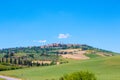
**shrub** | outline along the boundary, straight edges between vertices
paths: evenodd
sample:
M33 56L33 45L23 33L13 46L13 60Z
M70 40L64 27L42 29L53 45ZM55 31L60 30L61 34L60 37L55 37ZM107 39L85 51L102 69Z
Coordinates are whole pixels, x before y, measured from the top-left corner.
M76 72L69 74L67 74L60 78L59 80L96 80L96 78L94 74L87 71L88 72L82 71L78 72Z
M17 69L21 69L23 67L19 66L11 65L7 66L6 64L4 65L0 64L0 71L13 70Z

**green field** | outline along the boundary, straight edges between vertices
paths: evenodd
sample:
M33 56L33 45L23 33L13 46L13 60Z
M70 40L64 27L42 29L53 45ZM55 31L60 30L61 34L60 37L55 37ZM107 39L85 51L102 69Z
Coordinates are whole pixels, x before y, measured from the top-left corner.
M0 80L6 80L1 78L0 78Z
M69 73L77 71L89 71L95 73L95 74L97 78L97 80L120 80L120 56L113 56L113 57L97 58L92 59L88 60L81 61L79 60L69 60L69 63L65 64L57 65L53 66L39 67L28 68L16 70L10 71L6 71L0 72L0 75L4 75L11 76L23 79L24 80L46 80L57 79L63 75L67 73Z

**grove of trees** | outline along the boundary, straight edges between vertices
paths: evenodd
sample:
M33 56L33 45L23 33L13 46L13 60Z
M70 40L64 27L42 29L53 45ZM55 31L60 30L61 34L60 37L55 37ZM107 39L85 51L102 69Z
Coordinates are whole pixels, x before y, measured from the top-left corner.
M97 80L94 74L87 71L79 71L81 72L76 72L69 74L67 74L60 78L59 80Z

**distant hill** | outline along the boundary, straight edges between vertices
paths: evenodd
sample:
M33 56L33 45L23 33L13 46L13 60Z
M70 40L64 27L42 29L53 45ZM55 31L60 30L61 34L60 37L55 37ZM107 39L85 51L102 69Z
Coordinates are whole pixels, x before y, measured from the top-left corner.
M110 51L97 48L84 44L62 44L52 43L54 44L50 44L41 46L36 46L22 47L8 48L6 48L0 49L0 53L44 53L45 51L49 51L48 52L52 50L56 50L67 49L75 49L88 50L92 50L100 52L112 53L116 53L111 51Z
M117 53L110 51L105 50L97 48L84 44L62 44L52 43L54 44L50 44L41 46L35 46L23 47L9 48L1 49L0 52L2 55L3 53L6 54L23 53L32 53L36 54L34 53L39 54L70 54L77 53L81 53L81 51L84 51L84 55L91 58L98 57L112 56L117 55Z

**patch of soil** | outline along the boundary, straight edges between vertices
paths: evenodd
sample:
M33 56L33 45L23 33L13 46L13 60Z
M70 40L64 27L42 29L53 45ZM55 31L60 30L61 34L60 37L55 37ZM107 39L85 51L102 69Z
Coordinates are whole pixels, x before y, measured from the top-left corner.
M78 60L85 60L90 58L84 55L86 52L87 51L78 51L77 53L73 54L62 54L61 56L64 58L68 58Z

